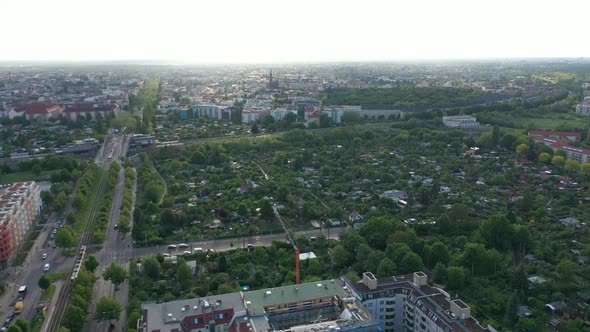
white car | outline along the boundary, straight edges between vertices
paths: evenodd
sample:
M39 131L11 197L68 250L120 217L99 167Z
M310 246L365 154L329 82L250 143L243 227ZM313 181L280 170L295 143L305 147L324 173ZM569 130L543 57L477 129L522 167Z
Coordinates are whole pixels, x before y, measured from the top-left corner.
M189 255L192 253L189 251L184 251L183 254L185 255Z
M43 268L44 273L45 272L48 272L50 269L50 264L48 263L46 263Z
M47 259L48 256L47 253L43 253L42 255L42 259L44 260Z

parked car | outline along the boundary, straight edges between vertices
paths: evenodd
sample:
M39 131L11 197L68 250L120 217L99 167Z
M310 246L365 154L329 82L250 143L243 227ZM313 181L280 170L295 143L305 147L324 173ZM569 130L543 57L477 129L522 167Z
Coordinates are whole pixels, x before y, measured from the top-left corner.
M168 249L175 249L178 247L176 245L170 244L172 245L168 245Z
M50 269L50 264L48 263L46 263L43 268L44 273L45 272L48 272Z
M43 253L42 255L42 259L44 260L47 259L48 256L47 253Z
M180 248L188 248L188 244L182 243L177 246Z

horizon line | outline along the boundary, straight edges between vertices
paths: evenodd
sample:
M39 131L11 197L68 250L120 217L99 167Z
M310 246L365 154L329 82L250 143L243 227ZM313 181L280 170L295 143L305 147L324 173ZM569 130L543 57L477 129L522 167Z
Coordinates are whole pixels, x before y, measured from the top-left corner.
M518 57L464 57L418 58L377 59L365 59L367 60L356 59L313 60L313 61L300 60L286 61L221 61L217 62L173 59L81 59L77 60L57 59L36 59L12 60L8 59L4 60L0 59L0 65L13 64L23 65L24 64L116 64L144 65L146 64L153 65L203 65L207 66L224 65L268 65L272 64L283 65L318 64L369 63L406 63L411 62L424 63L447 62L477 62L500 61L553 60L590 60L590 56L540 56Z

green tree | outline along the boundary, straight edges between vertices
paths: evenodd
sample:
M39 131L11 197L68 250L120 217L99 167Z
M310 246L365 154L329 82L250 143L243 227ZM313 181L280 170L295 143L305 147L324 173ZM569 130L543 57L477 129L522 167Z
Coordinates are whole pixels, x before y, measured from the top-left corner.
M452 266L448 268L447 280L448 280L447 287L448 289L453 290L459 290L463 288L464 287L465 279L465 272L463 268L455 266Z
M178 266L176 272L175 279L179 286L184 292L188 292L191 288L193 283L193 277L191 269L185 261L178 261Z
M22 332L22 330L19 326L15 325L10 326L6 331L9 332Z
M418 254L412 252L407 254L406 254L399 263L399 269L398 269L402 274L414 272L422 270L424 266L422 259Z
M62 319L62 325L72 331L81 331L84 325L86 314L85 310L77 306L69 304L67 308Z
M550 154L546 152L539 153L538 160L544 163L549 163L551 160L551 156Z
M350 266L352 258L351 254L341 245L340 244L335 246L332 250L332 256L337 267L342 268L344 268Z
M17 318L14 324L14 325L18 326L21 330L23 332L31 332L31 327L30 323L26 320L22 318Z
M436 266L439 262L445 265L447 265L449 261L449 255L447 246L443 243L441 242L437 242L432 245L430 254L430 258L429 262L430 266Z
M439 262L435 266L432 273L433 282L440 284L446 284L447 280L447 272L448 274L447 268L445 265Z
M356 254L357 248L358 248L360 244L364 242L364 240L361 236L358 231L350 229L340 235L340 242L341 244L346 250L352 254Z
M528 152L529 148L530 147L526 144L519 144L516 149L516 153L520 155L524 155Z
M496 147L498 145L500 138L500 130L498 126L494 126L492 130L492 136L491 141L492 147Z
M394 262L390 259L388 258L384 258L380 263L378 267L377 272L378 277L385 277L392 276L394 275L396 270L396 266Z
M360 235L364 237L369 245L376 249L385 249L387 244L387 240L390 234L396 230L396 224L393 220L382 217L375 217L368 220L368 222L364 224L360 230Z
M72 230L68 226L64 226L57 232L55 242L56 245L61 248L69 248L74 246L75 242L74 236Z
M564 259L559 263L556 268L556 272L558 273L559 277L559 281L558 286L562 291L567 292L574 290L576 287L575 276L575 272L577 268L577 264L570 260Z
M121 219L118 225L118 232L122 234L126 234L130 232L131 230L131 228L129 223L127 220L123 220Z
M485 248L483 244L477 243L467 243L464 248L463 257L464 262L468 264L471 269L471 273L474 274L475 270L476 263L481 261L485 253ZM449 277L450 280L450 274Z
M55 209L58 211L62 211L65 206L67 202L68 198L65 192L61 191L57 194L57 195L55 199Z
M327 128L331 126L331 119L328 114L324 113L322 113L320 117L320 128Z
M565 161L565 168L569 170L578 171L580 170L580 164L578 161L571 159L569 159Z
M99 266L100 263L94 255L90 255L85 261L84 264L85 268L90 272L94 273L95 269Z
M563 166L565 162L565 158L562 156L554 156L552 159L551 163L555 166Z
M248 212L248 210L246 206L247 205L242 202L238 204L238 206L237 211L238 215L242 216L246 216Z
M493 215L481 224L478 231L481 236L484 240L487 245L495 248L499 250L504 250L510 248L512 239L513 231L509 221L505 216L501 215Z
M580 166L580 170L585 174L590 174L590 163L586 162L588 163L584 163Z
M44 275L40 277L38 281L38 286L45 291L49 288L51 284L51 280L45 275Z
M103 273L103 278L106 280L110 280L115 286L115 290L118 290L118 286L123 282L124 282L127 277L127 271L121 266L113 262L107 267Z
M510 324L508 325L513 325L517 320L518 318L517 313L519 302L519 297L517 292L514 292L510 298L506 307L506 310L504 318Z
M267 199L263 199L260 203L260 213L262 218L268 221L272 221L274 218L274 212L273 208L271 204Z
M159 279L161 272L161 267L160 262L153 257L148 257L142 260L142 267L145 274L153 280L159 280Z
M254 135L259 133L260 131L256 123L254 123L251 128L251 133L254 134Z
M112 320L119 320L122 307L120 303L114 299L110 297L102 296L98 301L96 305L96 311L94 319L99 321L108 320L110 324Z

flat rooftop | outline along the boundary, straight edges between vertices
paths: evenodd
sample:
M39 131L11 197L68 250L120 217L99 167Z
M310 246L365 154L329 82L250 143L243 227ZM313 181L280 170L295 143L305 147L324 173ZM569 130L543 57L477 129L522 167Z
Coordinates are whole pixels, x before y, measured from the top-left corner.
M335 279L302 284L285 286L245 292L242 292L245 304L251 315L258 315L264 314L266 307L278 304L302 302L319 298L326 296L339 296L344 299L347 295L343 289L343 285L339 280Z

